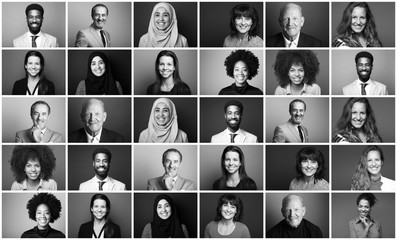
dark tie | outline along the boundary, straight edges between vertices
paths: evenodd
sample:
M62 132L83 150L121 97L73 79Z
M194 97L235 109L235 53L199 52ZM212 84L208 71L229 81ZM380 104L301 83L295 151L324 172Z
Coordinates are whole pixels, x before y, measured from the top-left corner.
M304 138L303 129L300 125L298 125L298 129L300 138L302 143L304 142Z
M100 30L100 32L102 40L103 46L106 47L106 45L105 34L103 30Z
M231 138L230 139L231 143L234 143L234 138L238 135L236 134L230 134Z
M365 83L361 83L361 95L366 95L366 90L365 89L366 85L369 85Z
M35 48L37 47L37 45L35 41L38 37L39 36L32 36L32 47Z
M102 191L103 190L103 186L105 183L105 181L98 181L99 186L99 190Z

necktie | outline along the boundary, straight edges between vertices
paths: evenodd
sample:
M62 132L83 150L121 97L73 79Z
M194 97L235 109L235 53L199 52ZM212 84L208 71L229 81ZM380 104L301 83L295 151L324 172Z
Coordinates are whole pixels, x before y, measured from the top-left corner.
M238 135L236 134L230 134L231 138L231 140L230 138L231 143L235 143L234 138Z
M102 191L103 191L103 186L105 183L105 181L98 181L99 186L99 190Z
M366 90L365 89L366 85L369 85L365 83L361 83L361 95L366 95Z
M106 43L104 31L102 30L100 30L101 37L102 41L104 47L106 47Z
M38 37L39 36L32 36L32 47L35 48L37 47L37 45L35 41Z
M299 134L302 144L304 142L304 138L303 129L299 124L298 126Z

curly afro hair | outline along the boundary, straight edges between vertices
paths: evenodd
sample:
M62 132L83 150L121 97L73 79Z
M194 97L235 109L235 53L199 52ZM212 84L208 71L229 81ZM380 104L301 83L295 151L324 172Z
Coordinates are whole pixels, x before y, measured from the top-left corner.
M226 66L226 70L227 76L234 78L233 73L235 64L240 61L244 62L247 65L248 69L248 80L250 80L258 74L258 70L260 65L259 60L251 51L247 50L235 50L227 57L224 63L225 68Z
M16 146L13 151L11 159L10 158L11 169L13 172L16 181L20 183L26 179L26 175L24 170L27 163L30 159L36 159L40 162L41 170L41 174L40 178L47 180L52 177L52 173L55 168L56 164L56 159L54 154L52 150L47 146L42 145L36 146L29 145L25 146Z
M50 210L51 214L51 218L50 222L52 223L60 217L60 213L62 209L61 203L53 194L49 193L38 193L33 196L28 202L26 206L28 210L29 218L32 220L36 221L36 211L38 206L42 204L46 205Z
M308 50L282 50L277 53L276 59L274 65L275 74L278 82L281 87L286 87L290 82L288 74L290 69L293 64L302 64L304 71L304 78L303 82L310 85L316 81L316 76L319 72L319 62L316 56L312 51Z

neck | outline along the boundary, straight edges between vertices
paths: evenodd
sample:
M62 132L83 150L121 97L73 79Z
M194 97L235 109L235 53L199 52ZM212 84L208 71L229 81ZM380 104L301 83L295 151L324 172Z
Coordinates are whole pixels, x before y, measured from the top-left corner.
M292 92L299 92L303 89L304 85L304 83L302 82L298 85L291 83L290 86Z
M28 81L31 82L38 82L40 79L39 75L33 76L28 75Z
M306 174L303 178L303 179L305 183L310 183L313 179L314 181L314 175L312 176L306 176Z
M95 175L96 177L97 178L102 181L107 178L107 174L106 176L101 176L97 174Z
M37 187L40 183L40 179L38 178L35 180L34 180L27 178L27 185L28 189L34 188L38 188Z
M371 180L374 181L379 180L377 179L381 178L381 174L379 173L375 175L371 174L370 177Z
M283 33L284 37L287 39L292 42L293 41L297 38L298 34L294 36L288 36L288 35Z
M93 220L95 226L96 225L104 225L106 221L105 219L106 218L98 219L94 217L94 222Z
M239 129L239 127L233 128L232 128L228 126L228 130L233 133L237 132Z
M97 136L99 134L100 130L100 129L97 131L92 131L88 128L86 128L86 131L93 137Z
M242 40L247 37L248 37L248 32L244 33L242 33L238 32L237 34L237 38L241 40Z
M232 219L226 219L222 218L219 222L221 224L227 226L231 226L235 224L232 217Z
M247 82L246 81L242 83L240 83L236 81L235 80L235 85L238 87L243 87L247 85Z
M174 82L173 76L171 74L171 76L165 79L162 79L162 84L160 84L168 88L169 87L173 88L171 87L173 87L175 83Z
M49 228L49 224L48 224L44 226L38 225L37 224L37 228L40 230L45 230Z
M29 30L30 33L34 35L37 35L40 31L41 30L35 31Z
M228 175L228 180L232 181L233 182L237 182L237 184L240 180L240 176L238 171L237 171L233 173Z

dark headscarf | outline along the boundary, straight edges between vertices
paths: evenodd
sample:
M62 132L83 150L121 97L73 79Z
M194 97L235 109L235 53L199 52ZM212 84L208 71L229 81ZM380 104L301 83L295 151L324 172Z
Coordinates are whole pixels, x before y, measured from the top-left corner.
M86 89L86 94L89 95L117 95L119 94L117 88L115 81L113 79L110 69L110 65L107 58L105 54L101 52L93 52L89 55L87 73L87 77L85 81ZM91 65L92 59L97 56L99 56L104 61L106 69L104 74L103 75L99 77L93 74L91 69Z
M183 238L185 237L180 223L177 214L176 209L174 205L173 201L169 196L165 194L160 194L162 195L157 196L154 202L153 213L153 220L151 224L152 234L152 238ZM158 202L164 198L169 204L172 212L170 217L165 220L159 217L157 213L157 208Z

